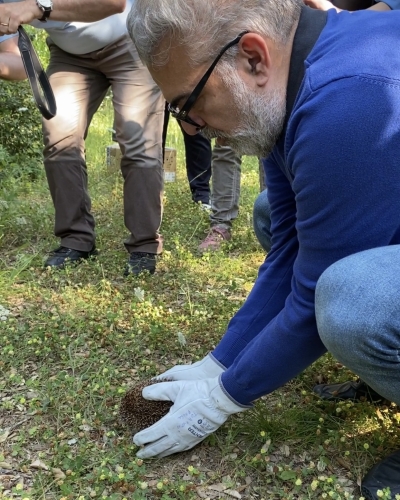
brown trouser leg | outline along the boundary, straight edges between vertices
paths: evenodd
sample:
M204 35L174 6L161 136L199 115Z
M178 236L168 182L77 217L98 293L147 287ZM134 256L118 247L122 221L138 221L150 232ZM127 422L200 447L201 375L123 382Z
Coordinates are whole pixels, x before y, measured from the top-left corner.
M104 98L108 88L112 86L117 138L123 154L121 165L124 182L124 210L125 224L131 234L125 245L129 252L136 251L160 253L162 249L161 238L158 231L161 222L162 210L161 202L163 181L162 172L162 150L161 143L164 101L159 90L142 64L130 39L125 37L99 51L79 56L68 54L49 42L51 55L48 73L56 97L58 110L56 117L49 121L43 121L45 169L55 209L55 233L61 240L61 245L78 250L87 251L91 249L95 241L93 217L90 212L90 199L87 188L87 177L84 141L92 118Z

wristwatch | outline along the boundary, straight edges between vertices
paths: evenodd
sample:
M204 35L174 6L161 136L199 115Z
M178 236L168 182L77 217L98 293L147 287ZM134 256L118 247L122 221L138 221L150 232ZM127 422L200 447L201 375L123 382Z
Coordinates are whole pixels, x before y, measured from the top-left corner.
M39 8L43 13L43 16L38 20L46 23L53 9L53 2L50 0L36 0L36 3Z

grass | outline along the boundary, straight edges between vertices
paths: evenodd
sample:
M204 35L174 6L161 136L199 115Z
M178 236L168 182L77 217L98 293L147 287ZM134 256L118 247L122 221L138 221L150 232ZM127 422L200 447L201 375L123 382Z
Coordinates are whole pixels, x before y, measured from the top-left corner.
M320 380L340 381L354 376L326 355L295 380L273 394L258 401L253 410L235 417L195 450L165 459L144 462L136 459L130 433L117 424L118 404L127 387L135 381L158 373L174 364L201 359L219 340L233 314L239 308L251 288L264 257L251 228L252 204L258 192L258 167L256 159L246 158L243 167L240 215L234 226L234 237L219 254L199 256L195 250L208 227L207 215L191 201L185 174L183 140L174 122L170 126L169 145L178 149L178 181L166 185L163 227L165 250L155 276L124 279L122 273L127 256L122 243L127 233L123 225L121 176L106 169L105 148L111 141L112 115L107 99L93 122L87 143L90 186L101 254L98 259L61 272L49 272L42 269L43 256L58 243L52 237L53 211L44 176L33 182L24 178L5 180L0 189L0 497L37 500L130 499L292 499L359 499L358 482L375 461L400 446L399 426L400 414L395 406L377 406L367 403L323 403L312 392L313 385Z

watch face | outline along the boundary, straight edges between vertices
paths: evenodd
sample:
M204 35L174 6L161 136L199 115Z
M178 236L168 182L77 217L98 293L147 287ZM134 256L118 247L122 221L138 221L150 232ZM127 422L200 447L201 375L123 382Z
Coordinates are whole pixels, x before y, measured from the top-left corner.
M52 8L53 5L51 0L39 0L40 5L44 8L47 9Z

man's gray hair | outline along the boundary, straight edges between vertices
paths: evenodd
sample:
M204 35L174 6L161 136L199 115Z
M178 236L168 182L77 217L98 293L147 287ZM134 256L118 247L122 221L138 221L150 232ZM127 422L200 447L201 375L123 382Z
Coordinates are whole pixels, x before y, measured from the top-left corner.
M240 33L247 30L269 38L279 44L285 45L289 39L292 30L300 15L302 0L135 0L127 21L128 31L137 48L140 57L146 65L160 66L167 63L169 48L172 44L183 46L192 65L202 64L214 58L223 47Z

